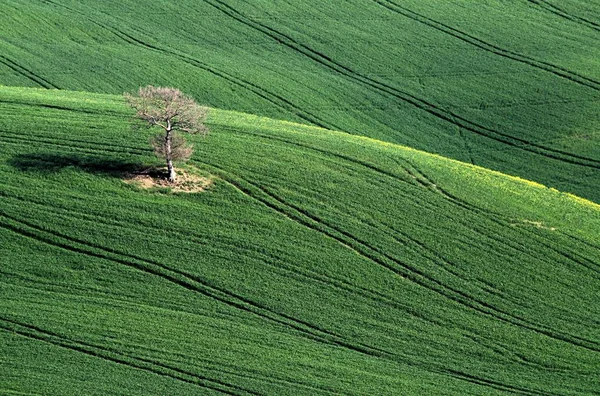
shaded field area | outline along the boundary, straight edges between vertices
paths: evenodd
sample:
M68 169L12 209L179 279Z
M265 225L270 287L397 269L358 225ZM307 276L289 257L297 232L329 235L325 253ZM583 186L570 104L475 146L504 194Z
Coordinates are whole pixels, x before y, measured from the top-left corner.
M209 138L197 138L191 165L213 178L212 186L200 194L142 190L123 182L122 174L156 164L143 132L132 132L127 124L130 115L120 96L0 87L0 303L0 391L27 394L201 394L264 395L459 394L585 395L600 390L600 306L600 206L589 201L534 183L390 143L229 111L211 110Z
M414 147L538 182L599 202L600 166L600 4L596 1L494 0L481 3L458 1L451 2L376 0L320 1L262 1L220 0L164 2L50 0L43 1L5 0L0 6L0 84L65 89L119 94L150 83L177 87L213 107L236 110L320 126Z

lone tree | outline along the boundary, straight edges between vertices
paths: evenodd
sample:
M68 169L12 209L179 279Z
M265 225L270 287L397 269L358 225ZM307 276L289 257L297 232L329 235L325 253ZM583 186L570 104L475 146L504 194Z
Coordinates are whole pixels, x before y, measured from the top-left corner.
M150 140L156 155L167 160L168 181L173 184L177 178L172 161L186 161L192 156L193 149L178 132L184 132L194 134L198 133L207 134L209 130L204 123L209 109L199 105L190 97L185 95L179 90L174 88L148 86L139 89L136 96L126 93L124 95L129 104L136 112L135 117L149 128L159 127L163 130Z

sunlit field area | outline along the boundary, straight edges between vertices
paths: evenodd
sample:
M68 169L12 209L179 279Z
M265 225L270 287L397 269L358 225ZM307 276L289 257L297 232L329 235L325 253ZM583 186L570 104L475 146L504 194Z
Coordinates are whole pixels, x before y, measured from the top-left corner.
M11 395L569 395L600 394L600 2L575 0L439 1L396 0L298 1L185 0L177 1L5 0L0 3L0 393ZM149 85L178 88L208 108L208 135L185 135L193 150L190 161L175 163L181 185L148 182L164 176L164 164L149 144L156 131L134 127L134 112L122 94Z

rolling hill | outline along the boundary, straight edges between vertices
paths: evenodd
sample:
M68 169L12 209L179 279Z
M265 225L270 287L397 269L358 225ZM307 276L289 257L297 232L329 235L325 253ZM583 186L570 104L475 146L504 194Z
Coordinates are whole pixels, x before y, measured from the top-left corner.
M537 183L388 142L234 111L212 109L209 121L212 132L207 139L195 138L196 152L189 166L213 181L207 191L192 194L144 190L123 182L123 173L158 164L146 142L146 131L131 132L128 110L121 96L42 89L0 87L0 378L2 394L198 394L263 395L462 394L585 395L600 391L600 350L600 205ZM53 7L52 2L40 2L37 7Z
M4 0L0 6L0 84L120 94L148 84L175 86L211 106L305 123L413 147L530 180L600 202L600 110L600 3L596 0L490 0L483 2L461 1L370 0L322 1L311 0L281 1L204 0L156 1L109 0L100 2L88 0Z

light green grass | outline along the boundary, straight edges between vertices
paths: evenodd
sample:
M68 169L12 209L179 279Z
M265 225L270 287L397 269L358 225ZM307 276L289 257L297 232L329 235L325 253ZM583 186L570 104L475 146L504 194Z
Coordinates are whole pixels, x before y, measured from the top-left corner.
M513 0L467 1L375 0L321 1L243 1L239 0L123 1L59 0L47 1L7 0L0 3L0 83L120 94L146 84L175 86L211 106L313 124L414 147L531 180L600 202L600 110L600 4L596 1Z
M211 110L209 137L193 138L197 149L190 164L216 177L213 187L200 194L150 193L125 184L117 177L127 169L156 164L144 132L133 133L128 126L129 112L121 98L106 95L10 88L0 89L0 391L39 394L307 394L471 394L584 395L600 391L600 306L600 208L595 203L533 183L394 144L230 111Z

